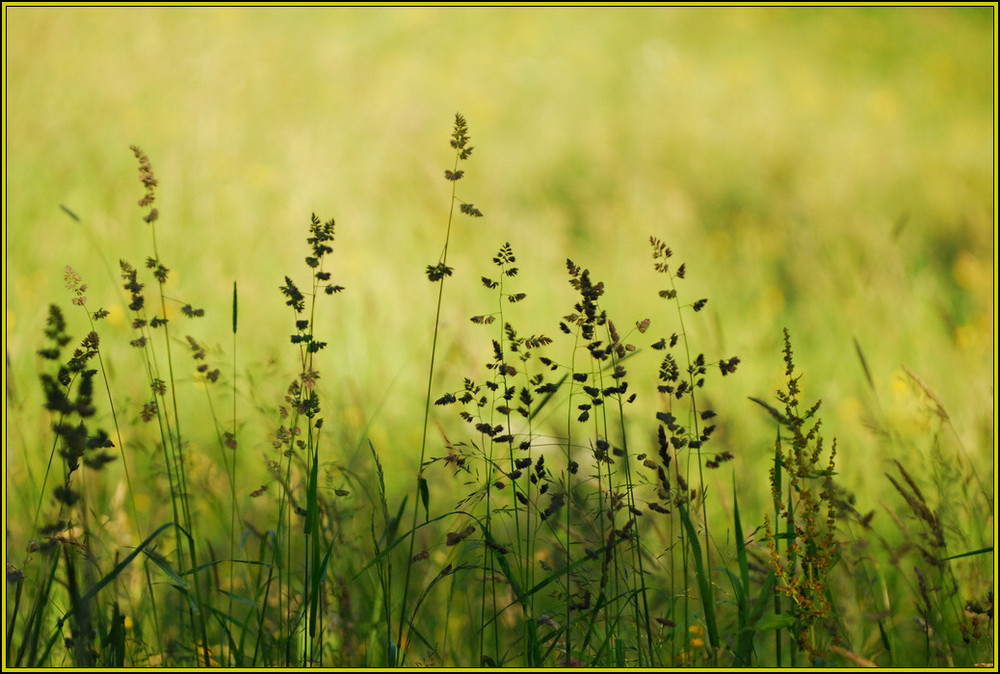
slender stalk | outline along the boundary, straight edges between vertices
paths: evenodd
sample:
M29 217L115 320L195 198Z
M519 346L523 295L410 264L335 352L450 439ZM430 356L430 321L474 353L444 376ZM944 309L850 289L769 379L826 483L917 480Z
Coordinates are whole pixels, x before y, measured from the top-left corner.
M439 338L445 278L453 272L447 265L448 253L457 197L457 183L464 173L458 170L459 162L468 158L472 151L472 147L465 147L468 140L465 119L457 113L455 123L455 129L451 143L456 152L453 170L446 172L446 177L453 183L444 244L437 266L428 268L428 277L439 284L435 313L433 333L425 399L425 406L421 437L421 444L412 521L409 551L406 562L396 641L396 656L392 662L393 666L402 665L405 659L406 647L403 643L404 626L407 622L407 606L416 540L415 534L421 505L426 505L427 486L423 473L426 458L427 440L438 339Z
M236 494L237 472L237 464L235 452L237 447L237 392L236 388L237 366L237 347L238 305L237 282L233 282L232 313L232 330L233 336L232 355L232 429L230 433L231 448L234 453L232 459L230 474L230 497L231 507L229 541L230 545L230 579L229 588L230 594L227 611L227 615L231 617L233 613L234 573L232 565L236 557L235 546L237 522L242 519L239 513L239 505ZM228 667L232 662L228 654L226 663ZM248 571L247 576L248 582L250 577Z

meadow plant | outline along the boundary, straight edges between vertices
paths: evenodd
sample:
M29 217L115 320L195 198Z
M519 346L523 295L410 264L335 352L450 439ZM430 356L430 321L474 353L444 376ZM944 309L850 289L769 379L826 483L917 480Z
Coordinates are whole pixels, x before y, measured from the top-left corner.
M686 262L675 266L671 259L674 252L661 239L650 237L655 272L666 276L669 286L657 292L660 298L673 303L679 330L653 344L652 349L664 352L658 371L658 391L663 398L665 409L656 413L658 454L659 462L650 459L647 467L656 471L656 492L659 503L650 503L650 509L665 515L676 509L678 517L677 533L669 537L679 539L680 579L675 578L676 560L669 566L671 587L687 587L689 569L693 570L702 609L700 619L704 626L694 624L686 603L682 604L681 623L688 633L695 627L699 637L707 629L709 659L717 664L717 649L721 646L715 611L713 582L710 576L712 546L707 511L704 505L707 494L704 470L714 470L735 457L729 450L709 454L706 447L717 428L717 413L700 402L710 365L724 377L736 372L740 359L735 356L710 363L702 353L693 354L684 319L686 312L700 313L708 303L707 297L683 304L678 292L678 282L687 278ZM682 652L671 651L671 658L691 663L691 649ZM698 535L696 523L700 511L704 548Z
M520 336L505 316L506 307L526 300L526 293L510 291L509 284L519 274L514 251L508 241L491 260L498 270L494 277L481 277L482 286L496 293L496 311L471 317L471 322L485 326L496 325L497 334L491 341L491 360L484 365L488 376L481 384L466 378L461 390L447 393L435 400L435 405L461 404L460 416L478 435L476 440L448 444L449 455L430 459L428 466L440 460L454 468L454 475L473 490L456 504L456 509L473 511L472 524L448 535L447 545L456 545L480 529L482 575L480 581L482 592L479 610L481 623L492 629L480 631L478 662L494 667L508 657L501 651L500 625L508 609L518 604L522 613L512 620L524 627L522 634L530 663L539 657L533 595L523 595L523 589L534 585L534 568L519 562L533 558L537 544L536 498L549 490L543 457L532 457L532 417L539 409L532 409L538 389L543 387L544 375L529 375L535 350L552 342L543 335Z
M666 315L619 318L608 309L609 289L584 266L566 259L571 309L538 332L520 324L536 293L520 285L522 256L509 241L497 245L490 272L478 281L488 295L485 310L469 318L483 333L484 362L457 382L438 383L445 283L455 275L448 256L457 215L484 216L457 192L473 149L466 118L456 113L451 136L450 205L440 257L423 272L437 286L418 459L412 488L396 495L384 477L402 463L367 438L372 462L358 473L341 465L344 416L323 394L342 383L323 363L332 339L320 334L320 298L342 292L329 268L336 222L311 215L307 233L306 284L285 275L277 290L290 313L296 372L267 411L268 437L251 437L238 400L238 286L232 290L232 382L206 337L179 334L176 324L206 313L167 294L170 273L157 248L156 180L149 157L135 146L152 251L143 265L118 264L133 332L126 340L141 360L143 398L116 401L105 361L108 338L94 327L109 312L87 309L88 286L71 266L63 272L74 304L85 310L91 329L68 360L62 353L72 341L61 308L51 306L44 333L42 387L52 440L23 561L7 563L7 666L359 667L372 666L663 667L829 665L967 665L992 662L992 585L982 560L992 556L992 537L970 522L992 519L993 498L968 462L949 460L941 448L944 429L959 438L941 402L915 374L912 379L933 404L932 476L952 476L929 489L909 462L893 461L886 478L903 504L887 511L897 530L885 533L836 471L837 443L824 444L816 404L805 409L788 330L784 334L785 383L775 406L758 399L777 426L769 477L733 476L732 498L719 498L727 520L713 506L713 471L732 469L748 445L717 431L725 420L707 390L741 366L740 357L706 357L687 326L704 315L708 299L686 300L679 291L690 270L661 238L649 237ZM203 388L206 423L178 401L191 388L172 352L180 343L193 361L192 384ZM108 532L105 499L117 463L129 527ZM216 466L225 477L207 494L197 466ZM771 516L747 516L748 494L773 504ZM168 512L137 506L138 497L161 496ZM263 466L248 470L248 450L264 447ZM102 417L97 393L100 372L110 412ZM955 483L976 497L956 507ZM873 423L881 442L900 435ZM232 396L232 419L217 400ZM872 390L872 377L859 345L858 354Z
M332 511L321 495L322 406L317 386L320 375L315 357L328 345L315 334L317 301L322 295L333 295L345 289L331 282L332 274L325 267L327 256L333 252L335 220L323 222L313 213L306 243L311 249L304 262L310 271L309 287L304 291L287 275L279 290L293 313L294 329L289 341L298 348L298 374L288 385L283 404L278 406L280 422L271 442L276 456L267 460L268 469L280 487L271 550L271 568L284 570L277 577L277 604L280 628L277 644L285 662L320 667L325 663L324 624L319 615L326 606L329 571L336 537L330 536L327 529L336 523L325 519ZM263 485L251 494L258 498L267 491L267 485ZM265 592L270 593L272 576L268 576ZM347 490L337 490L333 496L347 495ZM261 622L258 637L266 630Z
M850 536L841 546L849 565L857 570L848 581L867 620L854 620L855 642L867 645L866 652L851 655L867 663L922 667L941 662L986 665L992 657L993 577L982 559L992 557L993 495L975 468L948 411L937 394L923 379L904 365L899 381L922 402L919 417L928 433L915 437L904 432L885 412L861 344L854 344L873 402L867 421L873 437L886 454L906 457L905 461L893 458L886 462L885 478L902 502L882 504L882 511L858 512L855 496L840 488L837 517ZM892 524L888 529L875 526L880 515L888 517ZM908 629L892 629L893 622L904 623Z
M152 247L152 255L147 257L144 266L152 275L158 291L157 296L147 303L146 284L139 281L139 270L124 259L119 264L123 287L129 295L128 309L132 312L132 328L136 337L130 342L141 354L151 396L143 406L140 414L144 422L156 422L167 476L175 538L173 572L199 568L198 561L196 519L193 515L188 474L187 440L182 430L170 327L171 318L166 303L181 304L176 299L168 297L165 290L170 271L160 259L156 236L159 211L155 205L157 182L149 157L134 144L130 148L138 162L139 178L146 192L137 205L149 209L142 219L148 225ZM188 596L189 601L178 605L178 612L186 615L192 630L198 637L192 647L193 661L200 659L204 665L211 665L208 642L208 630L202 605L206 603L203 574L196 571L190 575L190 582L182 580L182 593ZM179 312L187 318L203 317L205 311L184 303ZM158 352L154 340L156 334L162 335L162 349Z
M803 411L800 406L800 375L796 376L790 337L787 328L784 333L784 353L786 388L777 392L776 397L783 406L783 413L767 405L768 410L779 425L790 433L790 439L783 439L779 431L771 474L771 491L775 509L775 522L765 516L765 533L777 582L776 590L786 601L794 621L791 628L794 649L791 654L791 664L796 664L796 650L804 653L811 664L825 657L828 640L839 647L840 640L835 628L834 609L827 587L831 569L841 558L836 537L836 506L832 491L837 446L835 440L824 457L824 441L820 432L821 420L817 417L820 401ZM775 647L780 666L782 650L779 642ZM782 604L776 600L776 613Z
M56 373L42 372L41 381L46 400L45 407L56 416L51 426L54 436L54 444L43 482L43 492L56 452L61 460L61 478L51 491L57 507L51 518L37 529L41 540L29 542L28 553L39 552L43 557L43 589L36 595L27 618L26 637L18 649L16 664L45 661L45 653L40 654L42 621L50 608L48 602L61 560L70 608L59 619L60 626L68 621L69 633L64 642L74 662L80 666L95 666L99 662L96 647L99 627L97 606L85 588L93 584L93 570L88 563L92 539L100 534L94 530L86 500L87 482L81 469L98 472L116 458L106 450L115 446L106 431L90 426L97 411L94 400L94 378L97 373L88 363L99 354L99 338L97 332L90 332L65 363L60 364ZM59 361L64 347L71 341L62 312L56 305L50 305L45 334L50 345L37 353L46 360ZM22 591L23 571L16 573L17 595L14 618ZM52 647L51 639L44 647L46 652ZM82 293L86 289L78 284L77 289Z
M904 542L891 548L893 565L899 566L917 612L914 628L922 640L921 648L910 655L914 666L928 666L934 662L945 662L952 666L970 662L981 663L991 655L989 641L992 636L993 592L990 578L983 575L981 565L967 565L968 560L992 553L992 546L980 547L983 542L972 539L976 527L956 519L952 504L956 499L949 494L958 487L970 516L976 519L991 511L977 496L983 492L976 489L977 476L958 462L950 462L951 468L942 468L951 476L947 482L936 481L923 487L903 462L896 460L892 462L895 474L886 473L886 477L906 505L890 513L903 534ZM938 401L935 413L946 419L948 415ZM948 457L939 455L935 459L947 461Z
M473 217L482 217L483 213L471 203L460 200L457 193L458 182L464 177L465 171L458 168L461 162L469 160L474 148L469 144L470 138L467 122L460 113L456 113L450 144L455 151L454 167L444 172L444 178L452 184L451 198L444 242L438 263L426 266L426 275L429 281L438 284L438 289L429 366L419 464L420 468L416 480L416 495L413 506L412 531L416 531L421 505L425 513L425 520L429 518L429 488L422 471L426 459L427 441L438 340L440 329L445 279L454 273L454 269L448 265L448 254L456 205L460 213ZM390 646L390 663L404 663L405 653L398 650L403 646L404 627L410 624L410 617L407 612L408 599L410 595L410 578L416 554L416 535L410 537L409 555L405 563L405 573L403 583L403 596L400 607L395 646Z

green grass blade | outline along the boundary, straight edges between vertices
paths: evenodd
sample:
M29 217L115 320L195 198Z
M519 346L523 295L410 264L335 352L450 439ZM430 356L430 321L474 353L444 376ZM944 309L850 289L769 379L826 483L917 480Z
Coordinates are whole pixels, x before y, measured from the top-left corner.
M105 668L123 668L125 664L125 647L126 639L125 616L121 614L118 603L114 601L112 608L111 624L108 632L102 640L102 658Z
M495 548L491 548L496 562L516 599L525 608L525 615L529 615L528 630L528 639L527 650L536 663L540 663L542 656L537 634L537 624L528 610L527 598L522 596L521 586L505 555L496 552ZM485 536L488 541L496 545L495 541L490 533L484 530Z
M750 583L748 559L736 488L735 473L733 479L734 521L736 539L737 561L740 576L738 584L734 579L734 586L737 590L739 636L734 656L736 664L749 667L753 650L753 639L754 633L749 629L750 621L750 610L749 601Z
M430 519L429 510L429 489L426 479L422 477L418 477L418 491L425 513L425 523Z
M63 204L60 204L60 209L76 222L81 222L80 217L74 212Z
M873 378L869 367L860 345L856 337L854 339L854 343L857 355L863 370L868 387L874 392L876 390Z
M735 473L733 479L734 521L736 536L737 559L742 586L748 594L750 585L749 569L746 545L740 513L736 488Z
M49 571L41 584L28 617L24 636L17 655L16 666L20 667L26 653L28 654L27 666L34 666L46 660L37 658L41 631L39 627L49 604L49 598L58 566L56 557L50 557L46 560L50 563Z
M6 647L5 656L5 665L9 667L11 664L10 659L13 652L12 643L14 629L17 622L18 612L24 584L23 575L16 583L14 602L13 609L8 621L7 630L5 640Z
M318 475L319 459L318 452L313 448L312 457L307 488L307 510L305 526L305 531L309 545L310 556L307 580L308 614L307 629L310 647L314 645L317 632L318 614L323 582L323 573L319 570L320 560L318 482ZM304 657L309 658L308 652Z
M418 524L415 528L405 532L404 534L390 543L383 549L363 567L350 578L352 582L359 578L370 569L381 562L401 543L405 541L418 530L454 515L458 515L471 516L463 511L452 511L431 519L422 524Z
M533 408L528 418L529 421L533 421L535 418L558 391L569 376L568 374L564 374L560 380L555 384Z
M177 526L174 522L167 522L159 527L151 534L136 548L131 552L108 573L103 577L80 598L83 602L93 597L101 590L117 578L124 569L129 566L134 559L141 553L145 551L146 547L153 542L156 537L170 527Z
M939 561L949 561L972 556L992 553L994 550L993 546L986 547L976 550L958 554L943 558Z
M93 598L96 594L118 577L121 573L140 553L144 552L146 547L161 533L170 527L177 526L174 522L169 522L162 525L146 538L142 543L80 597L79 603L86 602ZM39 661L44 662L61 632L61 626L67 619L73 615L74 609L70 608L61 618L59 624L47 643L45 651ZM150 558L159 563L156 556L149 555ZM184 580L178 578L183 586ZM188 598L193 602L193 596Z
M758 622L773 598L773 594L776 583L776 577L773 570L769 572L764 582L760 592L750 612L748 620L748 625L754 625Z
M738 618L740 629L746 624L746 619L749 612L746 592L739 577L733 570L723 567L713 567L713 569L726 575L729 579L736 599L738 610Z
M711 582L705 569L700 546L695 529L684 504L679 504L678 508L682 522L688 534L691 551L695 566L695 571L710 644L713 649L717 648L720 643L714 607L714 602Z

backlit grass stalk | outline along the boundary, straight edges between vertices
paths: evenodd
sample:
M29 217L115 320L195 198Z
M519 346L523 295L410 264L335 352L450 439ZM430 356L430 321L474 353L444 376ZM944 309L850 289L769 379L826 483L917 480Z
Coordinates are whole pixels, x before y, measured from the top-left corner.
M628 394L627 370L622 362L636 350L635 346L623 343L617 328L600 306L605 284L591 280L589 272L568 261L571 285L580 293L581 300L574 306L574 313L565 317L561 328L566 332L569 324L576 324L577 340L590 355L587 369L572 372L572 380L579 384L585 401L569 408L579 410L578 422L592 424L594 437L592 451L595 462L597 534L603 544L599 589L592 613L596 617L598 610L606 616L606 631L594 656L595 664L609 645L614 646L616 666L624 666L624 640L619 627L626 612L632 610L637 664L648 664L652 658L652 642L646 598L640 535L637 518L643 516L636 506L625 422L624 406L635 400L636 393ZM595 621L590 621L579 650L583 655L595 633ZM609 419L609 405L616 405L618 413L617 429ZM578 603L567 601L567 620ZM648 325L648 321L639 321L636 326L642 333ZM625 513L625 523L618 519L618 512ZM613 432L619 436L614 442L610 441ZM607 338L599 339L599 332ZM620 542L630 543L623 547Z
M80 274L70 266L66 265L64 277L67 288L73 292L72 304L81 307L87 317L90 326L95 355L102 378L112 420L126 486L126 497L133 524L135 528L137 541L143 540L144 536L135 501L135 493L116 407L96 328L96 322L104 319L110 314L103 307L91 313L87 308L87 285ZM152 607L152 613L154 617L159 613L155 593L150 593L149 597ZM137 615L137 606L130 595L128 599L131 613Z
M790 432L791 438L786 444L779 433L776 449L775 467L771 474L772 497L776 500L780 519L772 525L770 518L765 518L765 530L777 582L776 590L788 599L790 612L795 619L793 638L795 646L809 658L810 664L826 655L827 641L819 631L825 627L833 630L834 610L827 589L829 571L839 559L839 547L835 537L835 512L831 481L835 473L836 439L830 448L825 466L821 464L824 447L819 418L813 420L820 406L819 401L802 413L799 404L801 375L796 377L789 332L784 330L784 351L786 387L775 395L784 408L782 412L765 405L775 420ZM776 533L782 519L786 525L786 550L782 559ZM778 469L783 471L788 480L786 497L782 492ZM839 645L837 633L833 632L833 645Z
M501 491L504 483L498 480L497 460L494 455L496 445L494 429L500 428L494 425L495 415L503 411L508 437L507 443L510 460L510 472L514 471L512 447L513 438L511 434L509 409L501 402L507 391L508 366L505 360L504 337L503 331L504 321L504 277L503 268L508 261L513 262L513 254L505 255L503 249L494 260L501 268L501 273L497 282L484 276L482 280L488 289L497 289L500 338L493 341L494 353L493 362L487 364L487 368L494 370L493 378L488 385L493 394L488 425L489 435L481 433L481 442L487 455L485 469L485 512L483 520L485 540L491 540L494 535L493 524L493 497L494 485ZM487 615L488 605L495 618L498 613L495 555L487 548L483 556L482 583L484 589L481 593L479 653L477 659L478 663L497 662L500 658L500 624L498 620L488 620ZM487 662L485 658L486 624L492 625L492 656ZM515 521L519 527L520 521L518 515L519 505L515 497ZM511 479L511 488L515 496L517 488L515 481ZM511 267L512 275L517 273L516 267Z
M155 353L151 347L147 326L157 327L163 324L160 319L146 320L145 309L144 284L138 283L138 271L125 261L120 261L121 277L125 282L124 287L130 294L130 309L133 313L132 327L140 335L131 341L132 346L142 350L143 364L153 397L149 402L144 403L140 415L143 422L148 423L156 418L165 469L167 476L173 522L177 525L174 529L175 550L177 567L181 571L185 570L183 531L187 531L186 520L181 502L186 496L186 490L176 462L180 457L173 451L172 435L169 428L169 421L158 399L164 395L167 386L157 375L155 363ZM193 629L196 625L193 612L189 610L189 616Z
M921 377L905 366L906 382L922 399L927 431L919 440L928 442L930 448L926 479L920 481L917 469L923 466L921 452L882 409L873 376L858 341L854 343L875 408L868 421L878 441L906 454L908 462L890 461L900 476L885 475L908 507L899 511L886 508L903 535L903 543L892 543L871 526L875 510L863 516L853 508L853 501L838 506L866 530L861 543L876 537L890 557L890 563L910 589L908 599L894 602L898 606L916 605L924 644L922 660L914 649L900 648L897 633L887 628L888 619L878 621L879 636L895 665L919 664L926 665L944 660L952 666L974 664L992 659L988 626L992 623L991 565L966 566L974 556L992 555L993 502L969 458L969 449L964 445L942 400ZM879 584L878 592L867 592L863 596L883 596L880 608L891 618L893 611L885 576L876 569L869 585ZM955 451L947 452L944 442L949 434L956 438ZM955 555L948 551L956 547L964 551Z
M207 355L205 350L190 334L186 339L192 351L194 360L199 362L196 368L197 376L203 383L207 408L211 416L220 453L221 463L225 470L229 484L229 506L230 512L229 535L229 599L226 614L227 624L233 621L233 597L235 573L234 569L235 557L235 522L239 515L240 506L236 498L236 462L235 451L237 447L235 433L228 431L220 432L220 425L209 385L217 382L222 372L218 368L212 369L205 361ZM225 644L220 641L220 653L227 650L227 666L232 655L231 649L226 649ZM225 636L225 629L220 634L220 640ZM235 381L233 387L235 406ZM222 589L221 584L217 583L218 589Z
M734 458L728 450L706 458L705 446L710 440L716 428L715 410L700 408L697 392L705 386L709 363L703 354L692 357L691 345L684 320L684 310L699 312L707 305L707 299L700 299L690 304L682 304L679 298L676 281L686 278L686 264L673 266L671 249L657 237L650 237L655 271L667 276L670 286L659 291L659 296L675 305L680 331L654 344L651 348L666 351L660 366L658 391L665 396L666 410L657 413L660 465L656 466L660 499L677 509L681 522L680 533L681 557L686 581L689 559L693 562L708 639L712 663L716 664L721 641L717 622L712 578L711 539L705 502L707 490L704 478L704 469L715 469ZM740 358L732 357L714 362L723 377L736 371ZM704 539L704 555L694 525L694 508L700 508ZM684 368L671 351L683 340ZM686 400L685 421L674 414L674 405ZM692 464L697 465L698 489L692 486ZM676 481L676 491L672 486L669 470L672 461L675 466L673 476ZM688 451L683 470L680 465L680 451ZM685 601L684 632L690 628ZM669 509L660 504L658 512Z
M585 409L574 419L573 410L574 382L579 382L576 361L581 342L587 342L592 338L595 328L594 323L597 319L597 307L593 300L603 291L603 283L595 287L590 283L588 270L581 271L571 260L567 259L567 269L570 275L570 284L581 293L581 301L574 305L575 313L565 316L559 327L563 333L574 335L574 347L571 353L569 398L567 404L566 430L564 443L566 470L562 475L564 498L571 505L578 464L571 454L574 446L574 421L586 421L590 414ZM565 631L563 664L568 665L573 662L572 618L569 598L572 593L571 575L572 563L572 507L564 507L563 524L565 530L563 583L566 600L564 608ZM595 613L602 604L600 597L595 604ZM610 547L604 554L611 554Z
M319 618L331 541L323 554L323 542L320 537L319 466L319 433L323 426L320 401L315 385L319 375L314 363L315 354L326 347L327 343L316 339L314 332L317 299L320 294L332 295L344 291L344 287L331 283L331 274L324 269L325 256L333 252L335 222L331 219L324 223L313 213L307 240L312 253L304 259L311 272L308 313L306 313L306 297L288 275L280 291L294 312L296 330L289 340L299 348L299 374L290 385L285 399L289 406L280 408L282 418L289 418L288 427L282 424L275 436L274 447L282 450L282 457L287 460L283 469L282 491L279 500L278 541L284 541L286 579L279 575L279 601L289 601L287 610L291 609L291 574L295 573L292 554L293 513L304 516L304 537L302 607L300 616L287 615L288 632L285 643L285 665L293 664L292 647L298 625L304 621L305 626L302 638L302 665L321 665L323 656L321 623ZM306 474L305 506L300 505L293 492L293 464L300 461ZM303 416L306 420L304 439L295 439L300 433L298 424ZM285 581L289 581L288 587L281 587Z
M492 260L499 270L496 279L483 276L481 280L485 287L497 292L497 311L492 315L472 317L472 322L488 324L496 322L499 334L493 341L494 360L486 366L493 374L492 382L487 384L493 393L489 422L490 436L482 440L490 445L488 462L489 468L486 478L485 555L484 574L489 574L491 599L495 619L500 611L495 579L498 556L507 554L507 550L495 542L492 493L495 485L502 493L504 484L509 480L514 522L514 536L518 559L531 560L533 547L530 537L532 515L529 505L531 501L531 480L521 479L524 468L530 468L530 420L527 438L518 447L529 452L527 457L518 458L515 454L515 430L511 423L515 412L528 419L529 411L522 405L531 392L524 387L518 400L516 387L511 383L520 373L528 383L526 364L531 355L531 349L549 342L543 337L519 338L513 327L505 318L506 305L519 303L525 299L526 293L513 293L505 290L505 282L517 275L516 258L509 242L503 245ZM530 628L533 612L531 608L522 604L522 635L527 645L525 649L528 665L536 664L534 656L537 652L536 632ZM492 624L494 661L498 663L500 652L499 620L485 618L485 592L481 625ZM498 443L507 447L506 470L500 470L492 450ZM520 587L531 587L531 563L526 563L519 568ZM521 356L521 373L507 360L516 354ZM494 425L495 415L502 415L504 424Z
M52 521L38 531L44 540L29 545L46 556L48 581L44 581L29 615L16 663L21 664L25 653L29 653L28 665L34 666L48 662L48 654L55 637L62 632L63 621L68 618L71 636L66 645L76 666L90 667L97 664L95 637L100 624L92 593L82 594L81 584L92 585L93 568L88 564L78 572L77 556L90 557L92 533L87 512L94 506L88 502L82 468L99 471L115 458L106 450L114 446L104 429L91 430L92 418L96 413L93 397L93 379L97 372L87 364L99 354L99 339L96 332L90 332L66 362L60 365L56 374L42 373L41 378L47 409L58 416L52 427L63 469L62 481L51 493L59 507ZM42 618L52 597L52 584L61 555L63 561L64 579L70 607L61 617L43 653L38 655ZM62 350L70 341L62 313L57 306L51 305L45 334L52 344L38 352L45 360L60 360ZM15 580L23 582L23 571Z
M197 605L206 606L199 570L195 540L196 536L191 510L185 453L172 355L172 347L164 288L170 270L161 263L156 240L156 223L159 218L158 208L153 207L158 182L154 175L149 157L138 147L133 145L131 149L139 164L140 179L147 191L138 205L151 209L143 219L149 226L154 256L147 258L145 267L151 269L158 286L160 313L147 322L145 318L142 285L137 282L137 273L124 262L120 265L132 298L130 309L137 315L133 326L144 334L132 343L144 350L158 419L171 482L171 496L177 535L178 570L185 570L186 566L183 553L185 539ZM167 382L161 378L154 351L144 331L147 325L151 329L162 328L164 347L167 363ZM189 607L190 618L200 639L204 666L210 666L205 612ZM156 401L155 397L163 397L169 391L173 416L172 426L170 416ZM188 317L201 316L204 312L187 305L181 311Z
M232 313L233 354L232 359L232 428L226 435L224 444L234 452L232 459L230 475L230 500L232 509L230 516L230 588L230 599L227 612L231 617L233 610L233 579L235 575L232 564L235 560L236 551L237 523L242 521L236 493L237 475L237 464L235 452L238 448L237 433L237 391L236 387L237 367L238 292L236 280L233 284ZM247 579L249 588L251 578L248 570ZM231 663L227 655L227 665Z
M948 537L940 506L934 507L925 496L917 482L901 461L896 460L895 466L900 475L898 479L887 473L887 478L905 501L910 511L911 520L920 530L916 536L908 534L918 561L912 564L914 578L908 580L919 617L919 627L924 636L925 649L924 666L943 661L950 667L974 665L984 653L978 653L977 642L982 640L982 634L978 634L984 610L970 610L977 602L965 599L953 567L953 560L963 557L992 554L993 546L953 556L948 550Z
M376 534L375 515L372 516L370 529L379 586L379 601L375 604L381 608L381 622L384 622L384 632L387 637L392 633L392 576L393 569L391 556L384 555L386 550L390 550L396 541L396 536L406 502L405 497L398 513L391 519L388 509L384 471L380 458L373 445L369 440L369 445L376 470L377 484L377 503L382 520L383 531L380 537ZM379 620L374 619L370 635L370 651L375 651L374 645L379 639ZM385 664L391 664L394 660L394 650L391 643L385 638ZM370 653L367 665L373 665Z
M427 483L423 473L426 458L427 436L430 414L434 374L445 278L453 274L453 270L447 263L450 238L456 205L462 213L475 217L481 217L482 213L470 203L460 202L457 197L457 183L464 177L464 171L457 168L460 162L468 159L474 149L469 144L468 126L464 117L457 112L450 144L455 151L454 169L445 171L445 178L453 184L444 245L437 264L427 266L426 273L429 281L439 283L436 306L430 359L426 391L420 453L412 520L410 545L406 563L396 640L396 660L392 665L403 664L405 657L405 645L402 641L405 626L408 621L407 606L416 540L415 534L421 505L427 511L429 496Z
M120 425L103 356L98 344L95 350L100 373L102 377L111 415L123 470L126 482L129 507L139 540L144 538L135 503L134 490L122 439ZM67 288L71 290L75 296L72 300L73 304L82 308L88 319L92 334L97 334L96 321L106 318L110 313L106 310L101 308L93 312L87 311L87 285L79 274L67 265L64 276Z
M503 406L499 411L505 414L508 431L509 469L515 521L514 535L517 547L517 559L521 561L519 565L519 585L522 589L535 587L535 558L541 525L534 520L538 509L537 500L542 498L550 486L543 464L544 454L538 454L536 459L533 451L534 437L531 408L538 390L547 390L543 374L529 376L529 367L536 350L550 344L552 340L544 335L518 336L510 323L504 321L501 310L508 355L517 354L520 361L517 372L509 363L505 370L504 383L506 387L508 375L512 377L519 375L524 381L519 393L515 393L515 387L506 388ZM543 664L536 620L536 593L517 597L521 607L522 630L528 666L539 666ZM516 450L527 453L521 457L515 454L515 436L511 421L515 414L524 418L524 440L516 444ZM525 297L525 293L501 294L500 304L521 302ZM488 541L487 545L498 561L504 561L505 549ZM518 268L509 266L503 274L512 277ZM508 257L499 256L511 265L515 260L511 251ZM501 567L505 569L510 566L504 562ZM509 251L509 243L504 248Z
M521 611L522 650L529 666L542 662L537 627L532 619L536 600L534 593L523 594L521 589L534 586L533 560L538 528L533 521L540 511L537 499L549 489L543 455L536 462L532 455L532 416L539 408L535 406L535 394L548 389L543 375L529 376L529 366L537 349L552 342L543 335L520 336L506 317L506 305L521 303L528 295L510 291L505 284L519 273L510 242L504 244L493 258L499 274L481 277L482 284L497 295L498 308L494 313L470 317L473 324L498 325L499 336L491 340L492 356L485 366L488 373L486 381L481 385L467 378L461 391L446 394L435 401L435 406L459 403L464 407L459 416L479 432L478 444L472 443L483 459L483 472L479 479L481 486L462 502L473 506L483 501L487 510L478 521L483 535L483 551L477 662L490 666L503 665L500 648L500 615L517 604ZM471 472L462 444L448 446L451 452L443 461L458 469L454 475ZM513 602L503 607L496 585L502 576L516 596ZM505 523L506 519L492 517L497 511L513 517L513 532ZM493 655L486 655L487 628L492 631ZM454 532L449 535L449 544L456 543L465 536ZM506 447L507 456L497 456L498 447ZM526 431L515 427L514 421L527 425ZM509 542L513 535L513 555Z
M631 518L643 517L635 498L636 486L633 475L632 462L625 422L625 405L635 401L636 393L625 397L626 389L625 371L622 363L636 353L635 345L623 343L613 322L608 321L607 337L611 348L611 363L618 390L613 393L613 399L617 405L618 432L621 439L621 464L625 479L623 487L626 508ZM638 655L638 666L655 666L651 619L648 602L645 567L640 527L636 526L632 530L632 544L630 548L634 580L630 589L636 633L635 649ZM636 328L640 334L644 333L650 324L647 318L636 323ZM642 641L643 631L646 638L647 660L642 658Z

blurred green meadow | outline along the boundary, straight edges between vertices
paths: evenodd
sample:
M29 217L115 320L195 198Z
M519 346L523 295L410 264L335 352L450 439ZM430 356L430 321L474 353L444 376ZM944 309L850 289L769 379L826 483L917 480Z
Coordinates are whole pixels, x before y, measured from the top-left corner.
M897 496L884 476L896 458L930 480L943 460L970 464L988 486L995 481L995 7L953 8L432 8L4 7L6 20L5 407L7 558L22 558L51 443L36 357L49 303L62 304L77 338L90 329L63 284L67 264L88 282L88 307L111 310L101 344L125 425L134 423L148 387L133 349L118 259L141 265L151 249L131 143L148 153L159 181L157 239L161 260L172 270L167 292L206 311L206 318L177 328L198 338L231 383L233 348L230 311L234 280L240 297L236 374L241 430L240 464L250 476L265 475L277 405L299 366L288 338L294 321L277 290L285 276L302 277L309 214L337 221L332 277L347 291L320 304L316 330L331 345L318 356L333 461L360 474L371 469L370 440L382 457L389 489L407 490L417 469L436 292L423 271L439 258L448 214L452 155L447 143L456 110L466 115L476 152L458 191L486 216L458 221L452 235L434 394L456 389L491 357L489 336L467 318L492 310L494 300L480 285L496 249L509 240L522 271L517 284L529 297L510 312L521 332L553 335L575 300L564 265L568 257L608 286L602 302L620 326L648 318L659 335L679 329L657 292L648 236L662 238L689 269L685 295L710 301L687 331L706 353L742 359L739 373L711 387L724 447L733 452L745 522L757 523L771 502L766 477L774 442L774 421L747 397L769 400L782 381L782 327L790 330L807 400L823 400L824 433L838 439L838 470L864 513ZM433 408L428 454L441 455L455 412ZM648 387L629 423L653 422L661 403ZM196 479L209 486L222 469L203 457ZM121 466L110 465L106 501L121 506L114 482ZM992 546L992 510L972 538ZM193 379L193 363L183 354L178 377ZM139 506L154 526L160 513L150 503ZM655 382L655 364L637 382Z

